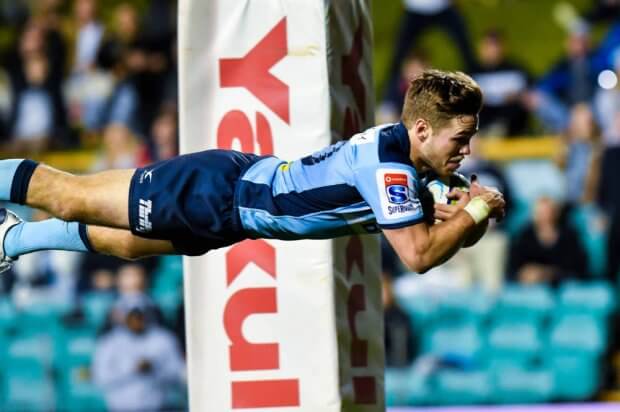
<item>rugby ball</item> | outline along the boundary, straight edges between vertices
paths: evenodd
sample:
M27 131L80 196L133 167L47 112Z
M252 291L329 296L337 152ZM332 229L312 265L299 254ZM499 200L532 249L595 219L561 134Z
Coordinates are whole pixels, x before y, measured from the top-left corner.
M425 184L425 189L432 195L433 203L450 204L457 202L454 200L449 200L447 196L450 191L456 188L457 189L467 192L469 191L470 182L466 177L459 173L454 173L447 179L441 179L438 177L431 177ZM485 233L488 226L488 219L476 226L475 230L467 237L462 247L469 247L475 245ZM435 218L434 223L438 223L441 221Z

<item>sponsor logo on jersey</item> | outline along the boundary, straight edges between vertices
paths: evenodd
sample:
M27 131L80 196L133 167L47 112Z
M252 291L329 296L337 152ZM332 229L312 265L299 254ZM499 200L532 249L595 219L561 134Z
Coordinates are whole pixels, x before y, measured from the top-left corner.
M389 219L399 219L421 215L421 204L415 192L415 185L413 176L408 170L390 169L379 169L377 172L377 183L380 187L380 198L384 218Z
M139 212L138 227L135 229L139 232L146 233L152 232L152 224L150 218L152 211L152 202L153 201L149 200L139 199Z
M385 189L387 196L389 202L395 204L401 204L405 203L409 200L409 196L408 179L407 175L403 173L386 173L384 176Z

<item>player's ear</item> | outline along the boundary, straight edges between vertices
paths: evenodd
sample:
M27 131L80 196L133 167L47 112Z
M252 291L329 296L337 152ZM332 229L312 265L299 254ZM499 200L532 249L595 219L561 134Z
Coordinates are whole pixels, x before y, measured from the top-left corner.
M423 142L428 139L431 133L431 128L429 123L425 119L419 118L414 124L414 129L413 127L414 134L418 139L419 141Z

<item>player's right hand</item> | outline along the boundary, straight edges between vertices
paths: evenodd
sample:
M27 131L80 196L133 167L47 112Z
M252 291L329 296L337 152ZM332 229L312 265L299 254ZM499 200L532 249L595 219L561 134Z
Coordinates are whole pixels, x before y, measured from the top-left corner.
M478 196L483 199L491 209L489 217L499 220L503 219L505 215L505 201L503 195L499 191L495 190L486 190Z
M491 209L490 217L499 221L505 217L505 201L502 193L497 188L479 185L480 184L475 175L472 175L471 180L470 191L469 193L471 198L479 196L486 202Z

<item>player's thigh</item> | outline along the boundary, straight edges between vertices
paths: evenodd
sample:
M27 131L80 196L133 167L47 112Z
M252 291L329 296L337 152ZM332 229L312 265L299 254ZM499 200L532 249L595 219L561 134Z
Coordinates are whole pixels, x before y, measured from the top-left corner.
M84 223L123 228L129 228L128 207L129 190L132 177L135 169L111 170L83 176L69 174L41 164L35 171L30 182L26 203L30 206L48 211L52 216L71 221L79 221Z
M93 248L96 252L115 256L128 259L136 259L149 256L172 254L178 254L171 241L154 239L148 239L137 236L133 234L128 230L99 226L90 225L87 228L88 237Z

